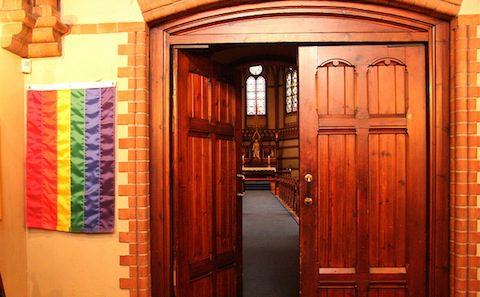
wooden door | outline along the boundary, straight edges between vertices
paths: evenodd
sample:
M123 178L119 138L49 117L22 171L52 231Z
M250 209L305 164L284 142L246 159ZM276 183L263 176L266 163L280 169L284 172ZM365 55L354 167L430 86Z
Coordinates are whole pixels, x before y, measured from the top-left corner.
M300 233L301 269L301 296L336 297L426 297L427 183L427 140L425 46L413 45L384 45L305 47L299 48L300 109L300 170L302 177L308 173L312 174L311 193L313 202L310 206L302 203ZM307 196L307 182L302 179L301 200Z
M173 192L174 236L174 291L176 297L235 297L240 287L241 219L241 200L236 195L239 184L236 178L239 162L240 113L238 111L241 103L232 80L232 76L206 59L176 51L176 66L173 108Z

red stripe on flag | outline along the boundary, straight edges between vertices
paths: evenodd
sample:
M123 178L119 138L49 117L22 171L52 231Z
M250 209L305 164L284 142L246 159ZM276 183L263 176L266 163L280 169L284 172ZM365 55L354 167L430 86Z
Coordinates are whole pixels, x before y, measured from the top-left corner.
M43 228L50 229L56 229L57 223L57 195L58 197L57 186L58 183L57 178L57 98L56 91L48 91L43 93L42 128L43 135L42 144L43 190Z
M28 227L42 228L42 195L43 191L42 174L42 91L29 91L27 94L27 138L26 161L26 223Z

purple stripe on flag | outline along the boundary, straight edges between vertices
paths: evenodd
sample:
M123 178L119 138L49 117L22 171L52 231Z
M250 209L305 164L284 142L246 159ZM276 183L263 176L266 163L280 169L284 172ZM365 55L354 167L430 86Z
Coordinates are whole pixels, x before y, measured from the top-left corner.
M100 89L86 89L85 94L85 189L84 212L84 232L97 232L99 227L100 215L100 117L101 113L100 100Z
M101 139L100 180L100 219L99 232L113 232L114 219L115 183L115 135L115 88L103 88L101 92Z

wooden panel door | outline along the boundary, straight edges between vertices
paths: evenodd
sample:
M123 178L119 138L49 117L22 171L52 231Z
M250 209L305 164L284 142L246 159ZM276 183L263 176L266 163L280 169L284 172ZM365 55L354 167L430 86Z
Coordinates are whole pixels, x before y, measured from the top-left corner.
M427 186L427 125L425 53L424 45L388 45L305 47L299 48L300 100L300 170L302 177L309 172L313 177L310 187L313 204L301 206L300 250L301 254L301 297L421 297L426 296ZM307 182L302 180L301 200L307 195Z
M238 110L241 103L232 80L232 76L206 59L177 51L173 109L173 186L174 242L174 289L176 297L235 297L240 289L241 217L241 200L236 196L238 183L236 176L239 165L239 158L240 114Z

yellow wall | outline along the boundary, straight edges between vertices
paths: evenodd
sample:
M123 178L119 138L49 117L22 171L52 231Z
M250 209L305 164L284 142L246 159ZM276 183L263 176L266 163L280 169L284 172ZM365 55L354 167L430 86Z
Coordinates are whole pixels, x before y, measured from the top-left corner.
M2 218L0 222L0 270L8 296L21 297L27 296L27 289L26 278L27 274L26 245L26 236L24 224L24 126L24 76L20 71L20 58L0 48L0 168L0 187L1 191L0 196L3 205Z
M119 232L128 231L128 221L118 221L118 208L128 208L128 201L117 197L115 230L114 234L91 235L66 233L25 228L24 203L24 112L25 88L30 84L44 84L76 82L117 81L117 90L128 89L128 80L117 78L118 68L128 66L127 56L118 56L118 45L128 43L128 33L69 35L64 37L62 57L37 59L32 59L32 73L27 75L20 74L20 58L0 48L0 114L1 146L3 194L3 219L0 223L0 269L6 284L7 296L20 297L129 297L129 291L119 289L119 278L129 278L129 268L119 265L119 256L129 254L129 244L119 243ZM137 1L125 0L79 1L75 0L62 0L62 20L68 24L116 23L125 22L144 22ZM117 184L126 184L126 173L116 173ZM117 149L117 161L125 161L129 158L124 151ZM124 102L117 104L117 111L125 112L128 107ZM126 133L126 127L117 130L117 135Z
M478 17L480 18L480 0L463 0L460 10L459 14L462 15L471 14L469 15L475 14L479 15Z
M118 231L128 231L126 223L117 219L114 234L94 235L75 234L38 230L29 230L27 239L28 283L29 296L35 297L50 296L86 296L128 296L128 291L119 289L119 277L128 277L128 267L119 267L119 256L128 254L128 245L118 242ZM34 59L32 66L32 74L26 76L26 84L44 84L74 82L117 81L117 89L126 88L126 79L117 80L117 70L119 66L128 66L127 56L117 56L118 45L128 43L128 33L114 33L112 34L82 35L72 35L64 37L63 50L63 57L57 58ZM127 201L116 198L116 208L127 208ZM119 182L117 172L117 183Z
M143 17L139 6L136 0L86 0L61 0L62 9L61 7L62 21L68 24L94 24L101 23L124 22L143 22Z

